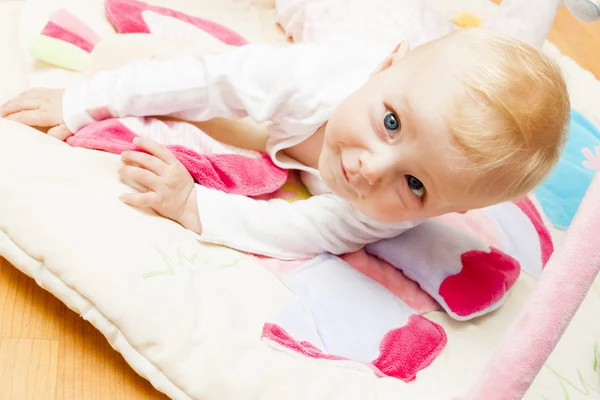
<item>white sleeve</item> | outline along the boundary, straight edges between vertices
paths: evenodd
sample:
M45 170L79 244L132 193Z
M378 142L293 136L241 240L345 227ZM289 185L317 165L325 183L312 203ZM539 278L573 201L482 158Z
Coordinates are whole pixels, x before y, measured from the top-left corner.
M323 74L313 74L316 64L326 62L322 49L301 45L272 45L250 44L219 54L201 54L185 58L164 61L154 60L140 61L116 70L100 72L81 84L66 90L63 99L63 115L66 126L74 133L84 126L99 120L116 117L169 115L190 120L201 121L219 117L235 119L249 116L257 122L271 121L277 122L295 109L291 104L298 91L319 91L323 83L318 81L327 77ZM298 75L304 77L299 83Z
M196 236L200 241L222 245L242 251L286 260L311 258L325 252L341 254L358 250L367 244L388 237L393 237L416 223L388 224L382 229L382 225L372 224L360 218L349 203L334 195L320 195L291 203L280 199L262 201L242 196L229 194L216 190L196 185L199 212L203 233Z

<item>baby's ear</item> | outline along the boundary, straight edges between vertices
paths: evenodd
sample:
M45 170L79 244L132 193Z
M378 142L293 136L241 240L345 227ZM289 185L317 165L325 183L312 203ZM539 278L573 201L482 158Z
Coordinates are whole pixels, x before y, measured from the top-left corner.
M407 55L410 50L410 43L407 41L403 41L397 44L392 52L383 60L371 74L371 76L375 75L387 69L398 62Z

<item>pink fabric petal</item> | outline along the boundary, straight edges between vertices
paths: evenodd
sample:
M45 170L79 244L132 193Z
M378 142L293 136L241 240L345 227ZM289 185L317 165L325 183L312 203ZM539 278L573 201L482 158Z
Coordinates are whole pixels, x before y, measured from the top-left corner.
M391 377L410 382L414 380L418 372L431 364L444 348L447 342L447 335L441 326L419 315L412 315L405 326L393 330L387 333L380 344L380 356L371 363L364 364L372 369L377 377ZM306 341L296 341L284 328L272 323L266 323L263 328L262 337L272 341L285 348L309 358L328 360L341 360L352 361L346 358L325 353L312 344Z
M474 250L461 254L462 269L460 273L448 277L440 285L439 294L454 313L460 316L467 316L484 310L500 300L514 284L520 275L520 265L517 260L502 252L492 247L490 252Z
M77 35L94 47L102 38L88 26L80 20L74 15L64 9L59 9L51 15L50 21L65 30Z
M275 166L269 157L265 153L259 158L251 158L234 154L224 154L212 155L199 154L187 148L180 146L166 146L188 170L196 182L204 186L229 193L249 196L260 195L273 192L283 185L287 178L287 171ZM131 142L137 135L116 119L109 119L88 125L74 135L67 139L67 143L72 146L120 154L124 151L142 151Z
M83 38L75 34L52 22L48 22L45 26L41 33L42 35L50 37L61 40L74 45L89 53L94 49L94 45L90 43Z
M528 197L515 203L526 215L530 220L534 226L538 234L540 243L542 261L542 265L545 266L554 250L552 238L550 233L544 223L541 216L533 203Z
M297 341L284 329L276 324L266 323L263 328L262 337L266 338L286 348L310 358L332 360L349 360L346 358L340 357L323 353L322 351L312 344L306 341Z
M419 313L423 314L433 311L440 310L441 306L430 296L414 281L408 278L402 273L400 269L394 268L391 264L376 257L369 255L364 249L356 252L343 255L340 257L362 273L380 284L390 291L410 307Z
M382 374L400 379L406 382L412 382L416 377L417 373L427 367L434 361L444 348L447 342L447 335L441 326L419 315L412 315L405 326L392 330L386 334L380 345L380 356L372 363Z
M118 33L151 33L142 16L143 11L149 10L162 15L175 18L195 26L216 38L226 44L237 46L248 44L248 41L240 35L228 28L222 25L208 20L193 16L164 7L153 6L136 0L105 0L105 9L107 17Z
M85 127L75 134L67 139L66 142L73 147L81 147L89 149L102 151L116 154L120 154L125 151L133 151L138 149L132 142L137 135L116 119L109 119L91 124Z
M236 154L198 154L189 149L179 146L167 146L171 150L190 172L196 181L202 185L229 193L250 196L256 196L274 192L286 182L288 173L287 171L276 166L268 155L263 153L260 158L252 158Z

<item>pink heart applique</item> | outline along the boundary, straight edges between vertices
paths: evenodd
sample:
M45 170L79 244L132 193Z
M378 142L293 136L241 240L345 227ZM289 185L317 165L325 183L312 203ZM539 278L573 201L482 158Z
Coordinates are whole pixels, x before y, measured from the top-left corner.
M447 343L447 337L443 327L420 315L412 315L405 326L395 329L387 333L380 344L380 356L372 363L383 375L397 378L407 382L415 380L417 373L430 365L442 351Z
M520 275L520 265L517 260L493 247L490 252L475 250L469 251L461 255L462 268L461 272L445 279L440 286L439 294L446 302L449 308L456 314L460 316L468 316L484 309L499 301L514 284Z

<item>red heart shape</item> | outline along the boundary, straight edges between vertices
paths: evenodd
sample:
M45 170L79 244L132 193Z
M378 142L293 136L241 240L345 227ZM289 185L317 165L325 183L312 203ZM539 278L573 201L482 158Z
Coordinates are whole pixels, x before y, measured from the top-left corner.
M449 308L456 314L460 316L467 316L483 310L500 300L514 284L520 275L520 265L517 260L502 252L492 247L490 252L475 250L469 251L461 255L462 268L461 272L445 279L440 286L439 294L446 302Z

